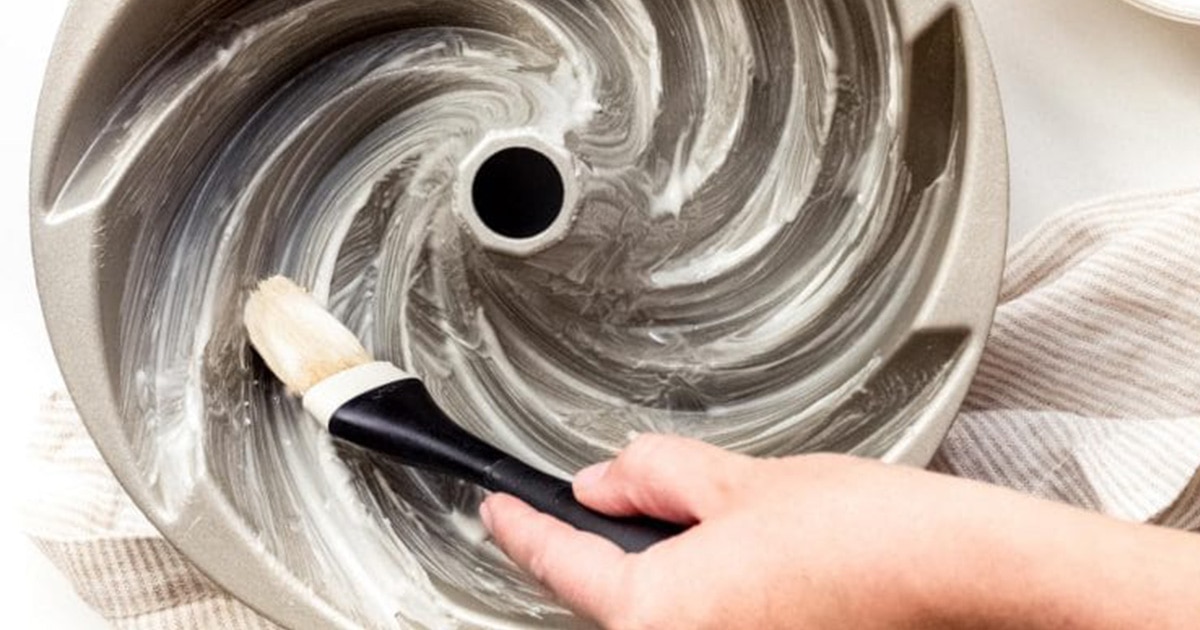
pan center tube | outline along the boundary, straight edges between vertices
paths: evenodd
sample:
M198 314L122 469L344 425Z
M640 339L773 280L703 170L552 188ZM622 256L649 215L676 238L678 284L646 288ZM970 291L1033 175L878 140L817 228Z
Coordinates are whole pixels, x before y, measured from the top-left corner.
M563 148L554 146L536 135L529 134L488 137L468 155L461 168L456 195L456 210L477 242L488 250L515 256L526 257L543 251L561 240L569 231L577 209L577 186L573 159Z

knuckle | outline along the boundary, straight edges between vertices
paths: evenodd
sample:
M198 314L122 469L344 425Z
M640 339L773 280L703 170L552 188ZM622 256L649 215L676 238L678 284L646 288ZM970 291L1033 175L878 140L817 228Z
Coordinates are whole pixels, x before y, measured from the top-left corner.
M664 451L669 447L671 438L658 435L641 434L637 436L619 455L614 465L622 472L634 472L648 468L651 463L656 461L664 455Z
M795 459L801 471L811 476L827 477L832 476L840 476L852 471L856 468L856 461L843 455L824 453L814 453L816 454L805 455Z
M738 499L746 494L746 481L741 474L718 474L711 478L709 486L709 503L714 506L728 506L734 504Z
M509 555L524 560L533 573L533 564L545 563L541 551L542 547L538 544L543 528L534 514L526 513L512 516L502 527L497 527L496 538L502 549Z
M810 465L819 468L842 468L847 462L845 456L837 454L822 452L805 456Z
M646 606L635 606L631 605L631 608L614 622L605 626L613 630L653 630L666 627L665 625L658 622L655 618L642 614L638 611L647 608Z
M551 576L550 574L551 568L549 560L549 555L545 549L540 549L533 552L529 559L529 564L528 569L531 575L540 583L546 583Z
M647 593L662 593L662 585L651 583L655 581L649 573L642 571L631 571L622 582L618 596L613 603L612 613L603 625L612 630L656 630L669 627L669 616L664 609L662 597L646 597Z
M555 560L568 557L569 551L561 535L555 535L550 526L543 521L536 524L532 523L529 529L531 547L528 556L527 568L529 572L538 582L546 584L554 581L556 568Z

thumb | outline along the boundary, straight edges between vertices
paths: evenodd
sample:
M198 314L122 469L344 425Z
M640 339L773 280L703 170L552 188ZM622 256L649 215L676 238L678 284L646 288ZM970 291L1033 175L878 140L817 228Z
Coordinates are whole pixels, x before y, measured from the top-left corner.
M574 491L578 500L595 510L614 516L630 516L645 515L682 524L694 524L714 515L728 505L742 487L751 458L725 451L700 441L670 436L640 435L616 459L581 471L575 478Z

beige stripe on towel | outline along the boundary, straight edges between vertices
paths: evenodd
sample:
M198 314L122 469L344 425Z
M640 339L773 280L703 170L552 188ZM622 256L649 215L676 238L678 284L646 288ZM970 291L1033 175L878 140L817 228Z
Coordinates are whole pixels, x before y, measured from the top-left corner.
M1001 484L1123 518L1200 531L1200 195L1199 191L1112 201L1072 211L1050 222L1011 254L995 326L976 381L959 420L933 464L934 469ZM49 488L26 508L28 531L48 557L69 577L84 600L119 627L132 629L191 628L255 629L275 627L219 589L162 540L125 496L100 459L66 396L47 401L33 447L38 475Z
M1008 262L996 320L979 372L961 415L932 466L936 469L1003 485L1128 519L1200 531L1200 299L1200 190L1109 201L1075 210L1050 221L1013 251Z

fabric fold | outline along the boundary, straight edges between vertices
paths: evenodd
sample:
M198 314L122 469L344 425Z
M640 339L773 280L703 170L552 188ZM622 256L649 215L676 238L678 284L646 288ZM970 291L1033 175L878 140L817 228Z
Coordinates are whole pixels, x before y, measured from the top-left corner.
M933 463L933 469L1002 485L1129 520L1154 522L1200 531L1200 442L1200 189L1101 201L1057 216L1011 251L992 334L960 417Z

